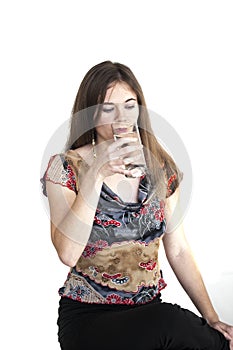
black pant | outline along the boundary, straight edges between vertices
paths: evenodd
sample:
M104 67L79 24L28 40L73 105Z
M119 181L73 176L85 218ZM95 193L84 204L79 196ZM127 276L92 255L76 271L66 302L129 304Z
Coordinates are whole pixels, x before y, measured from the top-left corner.
M159 298L154 301L147 304L135 306L119 305L85 304L65 298L61 298L60 302L58 322L59 330L58 334L61 347L62 350L91 350L95 349L108 350L187 350L193 349L212 350L230 350L228 342L222 334L208 325L206 321L188 310L181 308L180 306L161 302Z

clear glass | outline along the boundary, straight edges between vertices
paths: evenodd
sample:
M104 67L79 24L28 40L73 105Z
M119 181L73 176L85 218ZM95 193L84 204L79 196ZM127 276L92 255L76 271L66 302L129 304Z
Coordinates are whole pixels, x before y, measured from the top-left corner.
M132 122L115 122L111 124L113 133L113 136L115 141L120 138L137 138L139 144L142 144L137 124ZM147 170L143 149L137 151L137 160L133 163L126 164L125 167L127 170L131 170L131 176L127 175L124 176L129 177L135 177L133 178L140 177L146 174ZM127 142L121 147L124 147L128 145Z

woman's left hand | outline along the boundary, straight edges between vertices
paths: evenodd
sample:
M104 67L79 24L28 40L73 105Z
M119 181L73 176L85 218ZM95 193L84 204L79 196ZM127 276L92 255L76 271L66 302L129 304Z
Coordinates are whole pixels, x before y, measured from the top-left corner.
M216 321L218 322L210 323L209 322L210 326L219 331L224 335L227 340L229 340L230 350L233 350L233 326L232 326L220 321Z

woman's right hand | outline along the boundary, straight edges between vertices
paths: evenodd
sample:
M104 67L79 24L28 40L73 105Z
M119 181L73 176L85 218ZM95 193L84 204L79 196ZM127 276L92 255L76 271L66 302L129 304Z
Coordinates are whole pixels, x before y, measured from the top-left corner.
M137 138L122 138L115 141L109 140L95 146L97 156L92 164L92 168L97 177L101 178L103 180L107 177L116 174L116 173L123 174L128 176L132 176L131 170L126 170L124 165L136 162L140 155L139 151L142 151L143 146L139 142Z

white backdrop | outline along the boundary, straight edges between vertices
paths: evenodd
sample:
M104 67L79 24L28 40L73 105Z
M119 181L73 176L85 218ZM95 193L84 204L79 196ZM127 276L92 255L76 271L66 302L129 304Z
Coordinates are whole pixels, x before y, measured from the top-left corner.
M4 322L1 341L6 341L5 349L21 348L39 350L43 349L58 350L56 321L58 301L57 291L65 279L68 268L60 263L50 240L49 231L49 221L41 199L39 180L42 155L49 139L56 129L69 117L78 86L87 70L97 63L108 59L126 64L132 69L143 88L148 106L168 121L176 130L184 142L192 162L193 180L192 200L185 221L186 233L191 244L213 302L222 320L233 324L233 297L232 228L232 154L233 80L232 21L233 13L231 1L184 0L150 1L59 1L9 1L0 8L1 44L1 148L2 152L1 189L2 212L1 257L1 318ZM165 301L176 302L195 311L191 303L175 279L162 255L164 273L168 286L163 295Z

